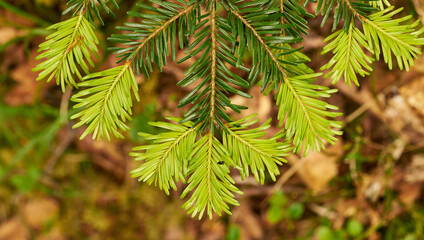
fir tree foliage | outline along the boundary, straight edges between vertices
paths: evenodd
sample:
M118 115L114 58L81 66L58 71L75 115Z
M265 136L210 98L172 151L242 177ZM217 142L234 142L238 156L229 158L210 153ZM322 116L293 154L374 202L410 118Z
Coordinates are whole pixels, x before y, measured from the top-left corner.
M326 142L334 144L336 140L336 135L340 135L343 133L337 129L341 129L341 122L332 120L341 114L328 109L337 110L337 107L319 99L320 98L327 98L338 90L309 83L321 74L305 74L307 75L293 76L286 79L291 84L281 84L277 92L276 99L276 103L279 107L278 118L280 127L284 124L287 131L287 137L293 140L295 153L303 151L305 155L311 150L323 149Z
M350 25L352 20L354 22L354 17L365 16L370 13L377 10L376 8L372 7L374 2L380 0L318 0L318 5L316 10L316 14L322 13L323 18L321 26L325 24L334 8L333 21L333 29L334 31L342 20L344 23L344 28L347 29ZM380 5L380 2L375 4Z
M168 194L170 187L177 191L177 181L188 182L181 196L182 199L191 192L191 196L183 206L194 218L197 214L200 220L205 213L211 218L214 211L219 215L223 212L230 214L229 205L239 205L234 194L242 194L229 174L231 167L239 171L243 179L248 177L251 172L258 182L264 183L266 171L274 181L279 173L278 166L286 162L284 158L292 148L289 142L282 142L277 140L284 137L284 132L280 132L271 138L264 138L266 131L270 126L270 119L257 128L248 128L257 122L256 115L252 115L242 119L226 124L227 131L223 132L222 141L209 132L205 134L199 132L199 126L190 121L180 124L181 119L175 118L167 118L177 123L157 122L150 122L151 125L168 131L154 135L146 133L140 133L145 139L150 140L151 144L135 147L130 155L135 157L136 161L143 161L140 167L132 171L132 177L137 177L141 181L156 185Z
M60 85L64 92L66 86L77 87L77 83L75 76L81 80L84 75L89 73L89 68L88 63L92 68L94 64L92 60L92 56L98 58L97 54L98 50L97 46L99 42L94 32L95 28L91 22L94 20L92 16L95 16L103 23L95 0L72 0L67 3L70 5L63 13L64 14L74 10L73 18L54 24L46 29L54 31L46 37L46 41L39 46L39 52L45 51L37 56L36 60L46 58L46 60L35 67L32 71L41 71L37 79L40 80L47 78L47 82L55 78L58 85ZM113 13L107 6L103 0L98 0L99 3L105 11L113 15ZM118 7L116 0L111 0L114 6ZM82 74L79 69L83 70Z
M155 0L150 1L160 7L153 7L145 4L137 3L136 5L140 11L129 11L128 15L138 20L138 22L125 23L124 25L116 28L128 32L122 35L118 34L113 35L107 40L122 44L122 46L109 48L119 58L118 63L132 61L132 65L137 74L143 73L149 78L149 72L153 71L153 63L160 71L167 62L167 57L171 54L174 62L176 59L176 41L179 40L180 49L188 45L188 36L193 33L196 21L196 15L199 11L199 3L196 1L187 2L183 1L177 1L185 4L179 4L170 2ZM175 44L169 44L170 42Z
M270 126L271 118L260 126L256 128L249 129L249 127L258 122L258 119L252 119L257 115L252 115L243 119L229 123L228 126L228 131L224 132L223 137L224 146L229 152L234 162L234 167L239 169L242 179L244 179L249 176L249 172L252 172L256 180L262 184L264 184L266 171L274 182L279 174L279 170L278 166L286 162L284 158L292 148L288 141L284 142L276 141L285 137L284 131L281 131L271 138L266 139L262 138L266 135L266 131Z
M394 7L390 7L386 9L370 15L368 19L364 19L364 32L369 44L371 50L375 55L378 61L380 57L380 53L382 53L384 60L388 65L390 69L392 69L393 63L392 55L396 56L397 64L401 70L405 69L408 70L414 63L414 59L418 57L421 53L421 49L416 46L424 45L424 38L420 38L424 31L424 27L416 31L414 30L419 24L420 20L410 23L404 23L413 17L410 15L397 19L393 19L393 16L403 10L401 9L393 10Z
M71 119L80 118L80 122L74 125L75 128L85 124L89 125L81 137L82 138L91 133L93 139L99 139L103 136L110 140L110 132L116 137L124 137L119 133L119 129L124 131L130 129L124 124L127 119L131 120L132 108L132 101L131 92L127 90L129 85L132 90L136 99L139 102L138 87L136 80L129 62L127 64L110 69L97 73L93 73L88 75L83 78L83 82L79 83L78 86L86 89L80 91L72 97L72 101L76 102L75 108L84 108L72 116Z
M101 17L101 14L99 10L98 5L100 5L103 10L107 13L115 17L115 16L112 10L108 7L106 3L110 1L111 4L118 10L119 6L115 0L70 0L67 4L69 7L63 12L63 16L64 15L72 11L74 12L73 15L80 15L84 14L86 18L90 21L94 21L95 17L100 21L103 26L105 24L104 23Z
M417 30L414 29L419 25L419 20L408 24L412 17L410 15L398 18L393 17L404 9L400 8L395 10L387 0L369 1L354 1L340 0L338 3L339 12L336 7L334 15L335 20L333 27L334 29L341 20L344 20L344 24L343 29L336 32L324 40L327 41L334 40L324 48L323 53L331 52L335 54L330 61L322 67L322 70L331 69L325 77L331 76L333 84L343 78L350 85L352 81L359 86L358 74L363 77L368 74L371 70L370 64L375 60L379 60L382 53L384 61L391 70L395 61L401 70L405 69L408 70L414 63L414 59L421 54L421 49L417 46L424 45L424 38L420 37L424 33L424 28ZM331 0L320 0L319 3L323 4L323 12L333 4ZM331 11L326 11L323 24ZM369 56L364 50L373 55L374 57ZM397 59L393 61L393 54ZM342 42L347 44L339 44Z
M335 140L334 135L342 132L335 130L340 127L340 123L331 119L324 119L328 116L334 118L340 114L330 111L338 109L334 106L323 102L318 97L328 96L328 89L312 84L317 75L310 74L310 70L303 63L307 60L300 54L295 54L299 49L291 49L288 45L302 40L298 37L280 35L281 31L293 26L281 23L280 19L281 15L278 5L267 5L265 9L268 15L263 15L258 9L261 5L260 1L237 4L238 11L231 9L229 16L235 19L232 27L238 29L237 36L246 36L244 43L240 40L240 48L244 47L252 52L252 67L249 78L255 83L257 75L262 74L261 85L264 91L269 85L277 90L277 103L280 107L278 117L280 121L280 126L285 122L284 126L288 131L288 137L293 139L296 153L303 151L305 155L311 150L321 149L324 144L321 138L331 143ZM299 67L300 72L292 71L292 65ZM288 56L292 57L292 62L287 61ZM321 90L327 91L327 94L320 93ZM238 12L247 13L242 15Z
M301 33L308 34L309 27L307 25L307 21L305 17L309 18L313 18L315 16L312 14L307 12L303 6L302 7L301 1L295 0L280 0L278 1L271 1L269 5L275 4L279 8L282 15L281 18L281 22L286 24L290 24L292 26L283 32L285 33L283 34L299 37ZM304 1L305 5L309 1Z
M150 141L154 142L154 144L135 147L130 155L134 156L136 161L146 161L140 167L132 171L132 176L137 177L142 181L152 184L153 183L168 194L171 187L175 190L177 190L176 183L180 180L184 181L188 171L189 171L188 160L194 148L193 148L197 135L196 128L194 128L192 122L187 122L183 124L178 124L163 122L150 122L149 124L156 127L164 129L169 131L155 135L147 133L139 133L139 135ZM180 121L180 119L168 118L169 120Z
M336 107L322 100L331 96L337 90L315 84L316 79L321 76L305 65L310 59L292 45L302 42L302 34L308 33L307 18L315 16L305 10L308 3L316 4L316 15L323 15L322 25L326 24L329 17L333 17L333 34L324 40L328 43L322 53L333 53L331 60L323 66L334 83L343 78L348 84L360 84L357 75L364 76L371 72L371 64L382 56L391 69L394 61L402 69L409 69L417 55L421 54L419 46L424 43L420 36L424 30L415 30L419 22L409 23L411 16L394 18L402 9L394 9L388 0L214 0L175 0L171 1L151 0L147 3L137 3L135 10L127 12L131 21L117 28L124 33L112 35L109 39L115 46L109 49L116 55L119 66L84 76L76 69L81 68L87 74L91 54L96 52L93 28L89 21L101 18L98 6L111 13L105 1L70 0L67 12L74 11L75 17L51 28L57 29L40 48L45 51L40 57L48 57L47 61L39 65L36 70L43 70L39 78L56 77L64 89L65 84L77 86L80 91L71 98L79 112L71 117L77 121L74 127L87 126L81 138L91 134L93 138L123 137L122 132L128 130L127 121L131 119L133 100L139 100L136 76L142 74L148 77L156 68L161 71L170 59L179 63L192 61L177 85L184 88L191 86L188 94L180 99L178 107L188 107L187 112L180 118L168 118L171 122L156 122L150 124L163 130L158 134L140 133L149 143L135 148L131 154L141 165L131 173L142 182L155 185L169 194L171 188L176 190L180 181L187 184L181 196L189 198L183 207L194 216L201 218L206 215L212 218L214 212L220 215L224 212L230 214L230 206L238 205L237 194L242 194L230 174L231 169L238 170L243 180L251 175L263 185L267 176L275 181L285 157L291 151L306 155L310 151L323 149L326 143L333 144L341 133L341 122L334 120L339 114ZM272 137L265 138L271 119L254 128L259 120L252 116L234 121L233 113L239 113L247 107L231 103L231 96L238 95L247 98L253 98L247 91L254 85L260 86L264 94L275 94L279 124L282 130ZM67 61L65 65L51 59L60 54ZM177 60L177 48L184 50L184 56ZM73 80L74 75L81 79L79 83ZM115 1L111 0L111 4L118 7Z
M130 115L132 103L131 99L123 100L121 96L129 96L132 88L135 96L138 100L137 85L133 82L134 78L133 68L137 74L143 73L148 77L150 71L153 71L152 65L154 64L161 70L166 63L166 59L169 54L175 57L175 44L169 44L169 41L176 41L177 36L176 32L177 28L176 22L180 19L178 27L179 40L183 41L182 46L189 42L185 36L194 30L194 24L187 24L189 19L196 19L196 14L199 10L197 1L188 2L182 1L186 5L152 0L163 8L155 8L142 4L137 4L137 6L156 13L157 14L129 11L127 15L138 18L142 18L141 23L126 23L124 27L118 28L128 32L122 35L113 35L108 39L113 42L121 43L123 46L110 48L119 58L118 63L124 62L124 67L118 75L116 71L105 70L97 75L107 79L114 79L107 86L105 83L104 88L99 88L100 81L96 78L87 77L85 81L77 85L83 89L82 93L78 93L74 99L82 104L75 105L75 108L80 108L81 112L74 115L73 119L79 118L79 122L73 126L78 127L84 124L90 125L85 131L82 138L89 134L94 133L93 138L109 137L109 132L111 129L115 136L123 137L118 131L118 129L125 131L129 129L125 124L126 120L130 119ZM98 92L100 90L103 94L88 95L88 93ZM88 98L91 103L87 104L85 99ZM96 109L102 111L95 114ZM116 93L111 95L107 93ZM87 97L85 98L79 98L83 96ZM99 132L97 129L103 129Z
M331 40L333 41L324 47L323 54L333 51L334 55L332 59L327 64L322 67L322 69L333 69L325 77L331 77L334 84L342 78L350 85L352 81L357 85L359 85L357 74L363 77L369 74L372 69L370 65L374 60L374 59L368 56L363 50L366 49L371 52L371 50L366 40L366 36L351 22L347 31L342 29L332 34L323 41L327 42ZM339 44L341 43L347 43L345 44Z
M48 29L57 30L45 38L47 41L39 45L39 51L44 51L42 54L38 55L36 59L48 58L47 60L37 65L38 66L32 70L41 72L36 80L40 80L46 78L48 82L55 78L58 85L60 85L64 92L67 85L76 87L77 83L74 78L75 74L79 79L82 79L82 74L79 69L79 67L83 70L86 75L89 71L88 63L93 66L92 56L94 53L97 58L98 47L97 49L98 40L93 30L94 28L83 15L79 15L62 22L52 25Z
M184 198L189 192L193 191L191 197L183 206L193 217L198 214L199 220L203 215L206 210L208 217L212 219L212 213L215 212L220 216L222 211L231 214L228 204L235 205L239 205L235 198L234 193L243 194L235 185L235 180L229 175L230 171L228 165L223 164L219 164L220 161L229 162L231 161L229 153L223 146L221 142L211 133L207 133L199 140L195 143L190 162L192 173L188 180L188 185L180 197Z
M386 7L392 6L391 5L389 0L374 0L376 1L372 1L371 4L373 7L378 8L381 10L384 10L385 6Z
M196 87L186 96L180 101L179 108L189 104L194 105L184 116L183 122L188 121L194 121L196 125L200 125L199 130L211 129L212 133L215 129L225 129L224 122L231 122L231 119L225 111L227 107L239 113L244 107L232 104L228 97L228 93L233 93L248 98L253 98L244 92L237 89L237 86L245 89L250 87L247 81L230 71L227 66L237 66L238 60L231 52L229 42L235 42L236 38L231 33L231 27L226 20L216 14L215 4L210 0L211 13L199 16L198 21L201 23L194 28L194 41L187 48L185 57L178 62L183 62L197 55L197 53L202 52L200 57L185 73L185 78L180 81L177 85L185 87L194 83L198 83ZM241 70L249 70L240 65ZM205 39L203 43L200 42Z

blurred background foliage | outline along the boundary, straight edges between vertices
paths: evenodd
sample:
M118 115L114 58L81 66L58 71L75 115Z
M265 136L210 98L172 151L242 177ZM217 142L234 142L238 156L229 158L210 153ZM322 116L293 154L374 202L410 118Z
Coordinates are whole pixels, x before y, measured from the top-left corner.
M314 152L302 159L295 155L288 157L289 163L281 167L281 174L276 184L269 180L262 187L252 179L243 182L236 177L237 184L246 194L237 197L242 205L233 209L233 215L199 221L191 219L181 207L180 192L167 196L157 188L138 183L127 174L137 165L128 155L133 145L144 141L136 132L141 131L156 133L157 129L148 125L147 121L162 120L164 116L181 114L176 102L187 93L175 86L190 62L179 65L170 62L162 73L155 72L149 80L139 77L141 102L135 106L131 130L125 140L100 141L78 140L82 130L73 130L68 119L72 112L69 102L70 89L64 95L54 83L35 82L36 74L30 71L38 63L34 60L38 46L48 33L45 27L64 19L61 13L65 8L65 1L53 0L0 0L0 240L41 239L59 240L64 239L164 239L168 240L179 239L292 239L341 240L345 239L424 240L424 195L422 191L424 176L424 58L420 58L411 72L389 71L385 65L378 62L374 64L374 74L361 81L361 88L348 87L342 83L335 84L339 91L329 102L340 107L344 114L344 135L337 144L322 152ZM93 71L114 66L115 59L107 51L106 37L115 32L115 27L126 20L126 13L135 5L135 0L120 1L120 9L116 11L117 19L104 15L105 26L96 23L98 36L101 41L100 59ZM305 36L304 52L312 58L311 67L317 70L328 61L330 56L322 57L323 39L331 33L330 24L322 29L319 25L322 19L318 18L308 20L311 28L309 36ZM235 96L230 100L250 106L243 114L258 113L260 119L277 118L272 94L263 97L255 86L250 92L257 101L250 102ZM405 1L389 1L397 6L406 8L405 14L410 13L423 19L424 1L409 0ZM318 83L329 86L330 79L320 79ZM315 5L311 4L308 10L313 13ZM278 131L276 125L270 132Z

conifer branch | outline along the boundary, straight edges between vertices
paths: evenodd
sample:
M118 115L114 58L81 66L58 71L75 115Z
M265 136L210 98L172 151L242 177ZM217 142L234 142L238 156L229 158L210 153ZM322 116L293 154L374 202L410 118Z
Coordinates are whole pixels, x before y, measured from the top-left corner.
M284 13L284 0L279 0L280 5L280 9L281 13Z
M216 82L215 84L216 76L217 55L216 50L217 45L216 34L216 5L214 1L212 4L212 9L210 17L211 25L211 42L212 46L211 51L211 81L210 86L211 84L210 109L210 114L209 114L211 125L210 128L213 134L214 131L214 127L212 124L214 124L215 114L215 110L216 88Z
M338 24L344 19L344 27L342 28L348 29L352 21L354 21L354 17L360 18L365 17L370 14L378 10L369 3L375 0L318 0L318 5L315 13L317 16L320 12L322 16L323 14L323 18L321 26L324 26L330 15L334 7L334 15L333 30L335 30ZM337 5L335 8L334 6L337 1Z
M169 25L173 23L179 19L182 16L186 14L193 9L196 5L193 5L189 6L182 11L177 14L165 22L156 29L144 39L140 41L140 44L136 51L132 54L131 58L128 58L127 61L132 59L137 54L143 49L150 40L156 37L159 33L163 33L165 29L169 27Z
M93 63L91 59L92 53L97 58L97 48L98 40L93 30L94 28L83 15L80 15L53 25L47 28L48 30L52 29L57 30L49 35L46 42L40 44L38 52L45 51L36 57L36 59L48 58L49 59L37 65L32 71L42 71L37 78L38 81L47 77L47 82L51 81L55 76L57 84L61 86L63 93L67 85L77 87L77 83L74 79L74 73L80 79L82 79L82 75L79 70L77 64L81 67L83 71L87 74L89 70L87 62L93 67Z
M179 62L185 61L199 54L201 55L189 69L185 73L185 77L176 85L185 87L194 83L198 84L190 93L181 100L178 107L182 107L188 104L193 104L192 108L185 114L182 122L189 121L193 121L197 127L199 124L199 131L203 131L207 129L213 133L217 131L225 130L224 121L231 122L232 120L225 111L227 107L239 113L243 107L232 104L227 95L230 92L251 99L250 95L235 88L234 85L245 88L250 88L249 83L229 70L226 64L238 67L243 70L248 70L238 65L238 59L231 52L229 45L235 42L236 38L232 35L230 27L226 20L216 14L215 5L215 1L209 1L211 14L198 17L199 24L195 27L194 41L187 47L186 54Z
M139 167L131 172L132 177L138 177L139 181L143 181L149 184L153 183L168 194L171 187L175 190L177 190L175 182L181 180L185 181L185 176L188 170L188 159L193 149L197 134L196 129L191 122L185 123L185 125L179 125L162 122L149 123L149 124L156 127L169 130L169 132L154 135L146 133L139 133L139 135L150 141L153 141L153 144L135 147L130 155L135 157L135 161L144 161L144 163ZM169 120L179 121L178 119L168 118Z
M69 7L62 13L65 14L75 9L73 17L67 20L53 25L47 28L49 30L56 30L46 38L47 42L41 43L38 52L45 51L35 59L49 58L45 61L37 65L32 71L42 71L36 80L47 78L47 82L51 81L55 76L57 84L61 86L64 93L66 85L77 88L77 84L74 78L74 74L81 80L83 75L80 73L79 66L87 75L89 71L88 63L93 67L92 54L98 59L97 52L98 52L97 45L99 42L94 32L94 26L89 23L93 20L93 14L103 23L96 2L99 2L103 9L113 16L113 12L105 5L104 0L70 0L68 3ZM117 9L118 5L114 0L110 0Z
M413 29L419 25L420 19L410 24L406 24L402 25L400 24L412 18L410 15L399 19L392 19L393 16L403 10L402 8L393 11L393 6L371 15L367 18L362 18L365 36L368 40L370 48L374 53L378 61L380 53L382 52L384 60L388 65L391 70L393 65L392 53L396 56L397 64L402 71L404 68L408 71L410 66L414 64L414 60L421 52L420 48L416 47L417 46L424 45L424 38L420 38L418 37L424 33L424 27L416 31Z
M81 138L83 138L87 135L93 133L93 138L99 138L103 136L110 140L109 132L113 133L116 137L124 137L118 132L118 128L125 132L128 128L125 124L126 119L130 119L132 103L131 96L131 90L132 88L137 101L139 100L138 92L138 86L136 82L132 68L133 66L138 72L143 71L148 75L146 64L153 60L161 70L162 64L166 64L166 56L168 45L163 36L168 33L167 39L173 38L167 30L176 21L194 8L195 4L185 7L178 5L163 5L167 3L161 2L162 5L166 6L174 11L167 11L150 7L139 3L138 6L153 10L165 15L164 17L155 19L159 24L150 22L151 25L132 23L126 25L134 32L123 35L114 35L108 39L132 45L129 47L121 47L115 48L115 52L121 56L121 61L125 60L125 65L115 68L115 71L107 70L97 74L93 74L84 78L87 82L80 83L78 86L88 88L80 91L72 100L81 103L74 106L75 108L79 108L83 107L80 112L74 115L72 119L80 118L80 122L73 126L78 127L88 123L88 126ZM102 87L99 91L98 80L99 75L109 82ZM149 45L150 51L156 51L156 56L150 56L154 59L148 59L146 46ZM135 12L129 12L130 15L141 17L148 15ZM126 96L128 99L120 100L120 94ZM174 8L177 6L183 9L179 12ZM136 32L139 28L143 29L140 33ZM90 94L93 92L99 93L92 96Z
M352 12L352 16L357 16L363 24L364 34L355 26L353 20L350 21L350 26L339 31L326 38L325 42L335 37L334 41L327 45L323 50L323 54L332 50L335 54L328 64L323 66L322 69L332 69L326 76L331 76L333 83L339 81L343 75L348 85L352 81L359 85L356 74L363 76L368 75L368 71L372 70L369 65L373 60L364 53L363 47L374 54L376 59L379 60L382 51L384 60L388 65L390 69L393 67L392 55L395 55L399 68L409 70L409 67L413 65L413 60L422 52L417 46L424 45L424 38L418 38L424 31L424 27L417 31L413 29L418 26L419 21L406 25L400 24L412 18L408 16L398 19L391 18L402 10L401 8L393 11L393 6L370 15L365 16L355 8L346 3ZM340 42L348 44L339 44Z
M283 31L284 35L299 37L301 33L302 34L308 34L309 27L307 25L307 20L304 18L313 18L315 15L308 13L298 0L276 0L277 3L280 10L281 15L281 24L290 24L290 27ZM272 0L270 4L271 5L275 3Z
M234 186L234 181L229 174L229 168L225 164L221 165L217 162L232 162L228 152L224 147L212 134L208 133L195 143L191 159L189 163L192 174L188 181L188 185L180 197L183 198L190 192L195 189L192 195L183 207L188 210L188 213L192 213L192 217L199 215L200 220L205 212L211 219L214 211L220 216L223 211L231 215L228 204L239 206L238 202L234 198L234 193L243 194L238 188Z
M73 108L81 108L81 111L73 115L71 119L80 118L80 121L74 125L74 128L87 124L88 126L80 138L82 139L89 134L93 134L92 139L99 139L104 136L109 140L111 132L116 137L124 138L117 129L125 131L129 128L125 125L126 119L131 120L132 106L132 100L130 91L132 88L137 101L139 101L138 93L138 86L131 67L131 62L127 62L126 64L107 70L97 73L87 75L83 78L84 82L80 83L79 86L87 89L81 90L72 97L72 101L78 103Z
M342 124L334 119L341 114L333 111L338 109L322 100L337 91L313 83L320 76L305 64L309 58L289 44L302 42L301 34L307 34L308 27L305 16L312 17L300 3L306 4L310 1L288 0L180 0L172 1L150 0L155 6L139 3L135 5L142 10L127 12L135 20L117 28L125 32L111 36L109 40L118 44L111 49L122 65L83 77L79 68L88 73L87 62L92 65L91 56L97 52L97 39L89 22L97 18L102 22L98 6L113 15L104 0L71 0L65 13L72 11L78 16L52 26L55 32L48 36L48 41L40 46L42 53L38 58L50 58L35 69L41 71L39 79L47 77L49 82L54 76L63 89L66 84L82 88L72 99L80 111L70 118L79 120L73 127L88 125L81 138L91 134L93 138L123 137L120 132L128 130L127 120L131 120L133 97L138 101L138 87L134 73L148 76L155 66L160 70L167 65L168 55L176 62L176 47L185 48L185 55L177 63L196 58L176 85L184 87L195 85L188 94L180 100L178 107L192 105L182 119L166 118L177 123L156 122L151 125L167 131L157 134L139 133L151 143L134 148L131 155L143 162L131 174L147 184L154 184L168 194L171 188L176 190L178 180L188 184L180 197L191 195L183 207L194 216L208 215L211 219L214 212L220 215L224 212L230 214L230 205L239 205L233 194L241 192L230 175L230 167L239 170L243 179L252 174L259 183L264 184L266 172L274 181L289 151L306 154L311 150L323 149L326 143L334 144ZM373 59L365 54L364 49L376 55L377 61L381 51L386 62L392 67L392 53L396 56L399 67L408 69L421 51L417 46L424 45L424 39L420 37L424 29L414 30L419 21L409 25L401 25L411 17L392 19L401 10L393 10L388 0L310 0L318 3L316 14L322 13L324 25L333 10L333 30L343 21L343 28L325 39L329 42L322 53L333 52L335 56L321 69L330 69L329 75L334 83L344 77L345 82L358 84L356 73L362 76L369 74ZM285 128L272 137L265 140L266 131L270 126L270 119L257 128L252 127L257 121L253 115L234 122L230 116L228 108L238 113L247 107L233 104L228 96L235 94L248 98L253 97L245 92L254 84L261 85L264 95L276 90L275 101L279 109L278 114L279 125ZM234 73L230 66L249 73L247 80ZM248 51L251 55L251 69L244 66L244 57ZM355 25L361 21L364 27L364 33ZM72 75L79 77L83 82L77 84ZM218 11L220 4L224 8L226 16ZM117 8L117 1L110 1Z
M175 22L192 11L196 7L198 7L198 3L186 6L152 0L164 8L154 8L144 4L137 4L137 6L157 13L159 17L156 18L152 21L148 19L150 15L145 13L131 12L127 12L130 16L142 18L142 23L125 23L125 27L118 27L118 29L131 32L123 35L113 35L108 39L113 42L121 43L127 46L110 48L121 59L117 62L129 61L133 61L133 65L138 73L142 72L149 78L148 70L153 71L150 63L154 62L161 71L164 64L166 66L166 57L169 53L169 48L168 40L176 40L176 27ZM174 61L175 59L175 43L170 45ZM180 34L189 31L180 24L179 29ZM184 39L180 38L180 41Z
M277 180L275 175L279 175L278 165L281 165L287 161L284 158L292 148L290 146L289 142L280 142L276 141L284 136L281 132L269 139L260 139L266 135L266 131L270 126L271 118L259 127L252 129L247 128L258 121L257 119L251 120L257 115L255 114L235 122L229 123L228 131L223 133L223 142L224 146L229 152L232 157L235 167L239 169L243 179L249 176L249 167L257 182L264 184L266 168L273 181Z
M320 97L329 97L329 94L335 92L335 90L330 90L316 85L310 84L317 75L306 75L295 77L289 77L287 73L271 48L266 42L267 37L262 37L254 27L242 16L234 10L231 10L232 14L238 18L251 32L258 42L258 47L264 49L264 53L267 57L264 61L268 62L271 66L271 71L275 77L269 77L265 76L263 80L263 87L268 82L273 82L277 85L282 80L277 92L277 105L280 106L278 118L280 122L281 127L285 121L285 127L287 130L287 137L292 138L295 146L295 151L299 152L303 149L305 154L310 150L325 148L322 139L331 143L335 141L335 134L339 135L342 133L332 128L340 128L340 123L332 120L325 119L325 117L334 117L340 115L339 113L329 112L328 109L336 110L337 108L318 99ZM268 41L272 43L285 44L284 39L281 40L275 36L276 41ZM277 47L277 53L280 48Z
M313 82L315 78L322 74L308 74L301 76L293 76L288 79L291 83L292 89L289 88L288 84L281 84L277 92L276 99L277 106L279 106L278 118L280 127L284 124L287 131L287 138L292 139L294 146L294 151L300 153L303 149L303 154L307 154L311 150L317 150L324 149L326 142L334 144L336 140L335 135L340 135L343 133L337 129L341 129L341 122L331 119L341 115L340 113L328 111L331 110L339 110L336 106L331 105L319 99L324 97L328 98L332 93L337 92L337 89L332 89L308 83Z
M367 43L364 34L359 29L355 27L352 21L347 31L344 29L337 31L325 39L324 42L327 42L333 39L333 41L324 47L323 54L333 51L334 55L330 61L321 68L321 70L332 69L325 77L331 77L333 84L334 84L344 77L345 81L350 86L352 81L359 87L359 83L357 77L357 73L363 77L370 74L368 73L373 69L369 66L374 60L365 54L362 48L365 48L371 51Z
M104 11L114 17L116 17L115 16L112 10L106 5L105 0L71 0L66 4L70 6L63 12L63 16L71 11L74 11L73 16L78 15L85 15L86 18L90 21L94 21L94 16L99 20L102 25L104 25L104 23L100 15L100 12L97 5L100 4ZM109 0L116 9L119 9L119 5L117 4L116 0Z
M376 0L374 1L370 1L371 6L372 6L376 8L380 8L378 9L383 10L387 7L390 7L391 5L389 1L390 0Z

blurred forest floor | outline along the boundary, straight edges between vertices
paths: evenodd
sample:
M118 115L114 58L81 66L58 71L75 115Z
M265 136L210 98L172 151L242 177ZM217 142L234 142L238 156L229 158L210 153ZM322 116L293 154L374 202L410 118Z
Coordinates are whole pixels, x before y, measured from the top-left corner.
M232 208L233 215L201 220L191 219L181 207L184 201L178 198L182 188L168 196L155 187L142 184L129 177L129 171L139 165L127 155L132 147L144 140L137 136L138 131L154 132L158 130L147 125L147 121L162 120L164 116L179 116L183 110L176 108L178 100L188 91L174 86L189 63L178 65L171 63L161 73L155 72L150 80L139 77L141 102L136 104L130 130L125 140L93 141L88 138L80 141L81 129L73 130L69 117L72 112L69 100L71 92L62 93L55 83L35 82L37 74L30 70L36 65L37 48L48 32L45 27L67 17L60 14L65 7L65 1L53 0L0 0L0 240L18 240L25 239L48 240L77 239L128 240L137 239L156 240L201 239L210 240L291 239L340 240L347 239L424 240L424 57L420 57L411 72L389 71L384 63L375 62L373 75L361 80L361 87L350 87L341 82L334 86L340 90L329 101L343 111L344 133L337 144L322 152L313 152L306 159L293 155L288 158L288 164L281 167L281 176L275 184L271 180L261 187L251 178L243 182L235 176L238 185L246 194L237 197L242 206ZM305 37L304 51L312 60L310 64L316 71L330 59L330 55L320 56L324 44L322 40L331 33L329 26L320 28L321 18L309 19L310 35ZM244 103L250 107L243 114L258 113L260 119L277 118L272 95L263 96L255 86L250 92L256 100ZM122 1L116 19L105 15L105 27L98 26L102 50L107 48L106 37L115 32L114 27L125 21L125 14L134 4L134 0ZM423 15L424 0L390 1L406 9L403 14ZM93 71L113 66L116 59L105 50ZM318 83L330 86L330 79L320 79ZM235 104L247 100L233 97ZM276 125L271 131L277 131Z

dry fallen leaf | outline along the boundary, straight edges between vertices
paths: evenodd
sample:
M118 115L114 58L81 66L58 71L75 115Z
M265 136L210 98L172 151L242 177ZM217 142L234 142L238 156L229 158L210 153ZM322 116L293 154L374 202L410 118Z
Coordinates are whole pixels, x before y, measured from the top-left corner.
M57 202L53 199L49 198L44 198L40 199L35 199L28 202L23 205L22 212L24 218L27 224L31 227L38 230L42 229L48 222L52 220L57 218L59 213L59 206Z
M249 106L249 108L241 112L241 114L237 114L237 119L240 119L256 113L258 118L262 121L266 121L270 116L272 108L274 104L271 95L265 96L261 93L261 88L258 86L254 86L249 90L249 94L252 95L254 100L250 99L237 95L230 98L232 104L245 106Z
M324 151L316 151L309 153L304 162L300 167L298 171L301 178L309 188L315 192L319 192L326 188L330 180L338 174L338 168L337 161L343 153L343 144L340 139L335 145L329 147Z
M2 45L13 39L22 35L22 31L19 31L18 29L11 27L4 27L0 28L0 45Z
M417 115L421 116L421 120L423 120L424 112L424 77L421 77L412 82L401 87L399 90L400 95L405 99L407 104L412 108L414 109L417 114Z
M399 193L398 197L401 202L407 206L411 206L419 197L421 193L421 184L414 183L416 184L414 184L402 182L397 188L399 189Z
M387 106L385 110L385 116L386 116L391 128L399 134L406 142L417 143L424 141L424 78L419 78L403 86L399 90L399 94L392 96L387 99Z
M16 81L17 85L9 91L5 97L5 101L8 105L13 106L18 106L26 104L32 105L34 102L37 89L39 82L36 81L37 73L32 72L31 69L35 67L35 63L26 63L20 64L17 68L12 71L11 75L12 79Z
M21 220L18 219L18 218L14 218L2 223L0 223L0 240L27 240L29 236L28 232Z
M424 180L424 154L417 154L412 157L412 161L408 167L406 169L406 173L405 180L408 182L413 182L411 183L419 182L423 182Z
M385 176L383 171L381 170L376 170L369 174L364 173L360 175L361 177L360 186L358 195L362 197L363 196L364 197L371 202L376 202L380 196L384 195L385 180Z

